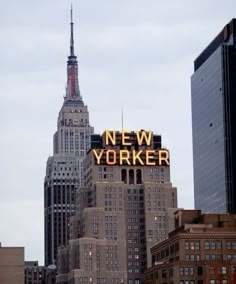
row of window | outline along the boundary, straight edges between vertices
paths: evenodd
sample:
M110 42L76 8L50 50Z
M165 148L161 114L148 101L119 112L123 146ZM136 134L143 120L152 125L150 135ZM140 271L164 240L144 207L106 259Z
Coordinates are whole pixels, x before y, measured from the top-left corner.
M194 271L193 267L180 267L179 270L179 275L193 275L194 273Z
M162 174L163 175L155 174L156 175L150 174L149 177L152 181L153 179L156 180L161 180L159 179L164 180L164 175Z
M218 266L220 267L210 267L210 274L227 274L227 267L223 266ZM194 275L194 268L192 267L180 267L179 270L179 275L183 276L183 275L187 276L190 275ZM198 275L201 275L202 273L202 268L200 271L198 266Z
M168 247L164 249L157 253L158 254L153 255L152 260L153 265L154 263L159 261L166 257L168 257L170 255L176 255L179 250L179 243L177 242L173 244L172 244Z
M69 176L71 176L69 175L74 176L74 175L73 171L72 173L66 173L68 174L62 173L62 177L63 176L65 176L65 175ZM59 177L61 174L61 173L55 173L54 171L54 176L58 175ZM76 172L75 175L78 176L78 172Z
M110 167L99 167L99 172L109 172L107 171L113 172L113 167L109 166Z
M206 260L222 260L224 257L224 260L236 260L236 254L220 255L222 254L206 254L205 257L202 257L202 261L203 259ZM200 259L200 255L198 254L190 254L192 255L186 254L185 256L185 260L188 261L199 261Z
M110 230L110 235L117 235L117 230ZM105 230L106 237L108 234L109 236L109 230Z
M208 241L208 240L204 242L204 248L207 250L215 250L222 249L222 243L220 240L216 240ZM185 249L188 250L200 250L200 241L185 241ZM236 241L227 241L226 244L226 249L231 249L236 250Z
M200 255L199 254L195 254L191 255L187 254L185 256L185 260L188 261L199 261L200 259Z
M179 270L179 275L182 276L190 276L194 275L194 268L192 267L180 267ZM167 269L163 269L161 272L161 277L163 278L167 278L168 272L169 272L169 276L173 277L173 268L169 269L169 271ZM197 275L203 275L203 270L202 266L198 266L200 267L197 267ZM158 278L158 271L156 274L156 278Z
M105 223L105 228L112 228L110 229L115 228L116 230L117 226L117 223Z
M188 250L188 249L195 250L199 250L200 248L200 241L185 241L185 249Z
M139 169L138 168L135 172L133 169L130 169L129 171L126 169L122 169L121 172L121 179L125 184L129 183L127 184L141 184L142 182L142 171Z
M114 208L110 207L110 208L105 207L105 211L115 211L113 212L118 211L123 211L123 209L121 208L117 208L117 211L116 208L112 207Z
M181 280L180 279L179 284L203 284L203 280L196 280L198 281L190 280ZM218 283L215 279L211 279L209 282L209 284L214 284ZM228 282L228 280L224 279L223 279L221 283L223 284L227 284ZM206 283L205 281L204 283Z
M109 174L103 174L105 175L99 174L99 177L98 175L99 180L106 179L110 179L108 178L113 179L113 174L107 175Z
M115 187L105 187L104 191L107 192L113 192L111 191L116 192L117 192L117 189L120 191L118 192L122 192L122 187L117 188Z
M122 201L119 201L119 203L115 201L105 201L105 206L115 206L115 208L118 204L121 208L122 206Z
M114 194L106 194L104 195L105 199L116 199L118 196L118 195L115 194L117 193L112 193ZM122 193L119 194L119 197L120 198L122 198Z
M156 201L153 201L152 205L150 200L149 202L148 200L147 205L148 206L155 206L153 207L158 206L160 207L161 205L164 206L165 206L165 201L162 201L162 205L160 200L159 202L158 200L158 204Z

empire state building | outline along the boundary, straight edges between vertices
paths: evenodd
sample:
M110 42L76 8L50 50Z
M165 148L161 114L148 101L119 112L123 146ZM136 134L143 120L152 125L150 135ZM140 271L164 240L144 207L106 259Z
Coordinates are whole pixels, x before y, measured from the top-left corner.
M79 89L78 72L78 62L74 52L74 37L72 8L71 10L70 37L70 52L67 63L67 82L63 105L59 113L57 124L57 130L54 135L53 140L53 156L48 157L44 187L44 215L45 237L45 265L47 266L56 262L58 247L64 246L68 244L69 236L69 220L75 213L76 190L83 184L83 160L90 147L91 142L90 137L93 132L93 127L90 126L88 108L84 103Z

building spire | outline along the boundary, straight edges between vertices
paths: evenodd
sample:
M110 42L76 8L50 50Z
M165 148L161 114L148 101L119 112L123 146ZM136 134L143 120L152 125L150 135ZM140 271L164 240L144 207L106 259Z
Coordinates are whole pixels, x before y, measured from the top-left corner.
M74 56L74 36L73 31L74 33L73 28L73 8L71 3L71 24L70 22L71 30L70 45L70 56Z
M73 12L73 8L71 3L70 18L70 53L68 57L67 66L67 80L66 91L66 95L64 99L67 101L78 101L82 102L82 99L80 95L79 85L78 76L78 63L77 58L74 52L74 33Z

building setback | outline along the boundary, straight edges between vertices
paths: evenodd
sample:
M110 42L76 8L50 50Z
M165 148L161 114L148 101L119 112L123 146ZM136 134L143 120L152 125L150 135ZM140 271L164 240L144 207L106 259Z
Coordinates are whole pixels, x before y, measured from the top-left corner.
M161 142L161 136L144 131L133 132L105 131L103 135L92 135L92 148L89 152L84 162L84 184L77 193L76 215L71 218L71 238L68 246L60 247L58 254L58 270L57 283L63 284L68 283L118 283L139 284L144 282L144 271L151 263L150 248L158 242L166 239L169 229L167 221L171 213L171 209L177 207L177 190L172 185L170 181L169 153L167 149L162 149ZM134 150L136 154L136 161L130 162ZM138 142L137 134L144 139Z
M236 22L234 18L206 48L198 57L194 63L194 73L191 79L192 115L193 145L194 181L195 208L200 209L204 212L225 213L236 213L236 196L235 192L236 184L236 114L235 110L236 106L236 100L235 96L236 90Z
M236 215L224 214L201 214L201 210L178 210L175 215L176 229L169 234L169 238L151 248L152 260L152 267L148 269L145 275L145 284L157 284L161 283L182 284L201 284L208 283L212 284L221 283L227 284L236 283Z
M47 266L56 263L56 259L57 247L68 244L69 234L69 218L75 214L75 207L76 191L83 182L83 168L82 163L85 156L90 147L90 137L93 132L93 127L90 126L88 110L82 99L79 88L78 75L78 65L77 58L74 53L74 41L73 28L72 9L71 12L71 29L70 52L67 63L67 80L66 93L63 105L59 113L57 124L57 129L53 139L53 156L48 158L45 178L44 183L44 214L45 236L45 265Z
M2 247L0 242L0 283L3 284L23 284L24 282L24 248L22 247Z

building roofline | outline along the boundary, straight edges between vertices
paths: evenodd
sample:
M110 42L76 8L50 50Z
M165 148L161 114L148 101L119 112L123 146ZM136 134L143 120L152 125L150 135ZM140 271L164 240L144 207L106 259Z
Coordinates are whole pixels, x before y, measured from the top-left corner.
M201 66L215 51L219 46L225 42L227 42L231 34L232 34L236 33L236 19L232 19L228 24L226 24L219 34L215 37L212 41L201 53L195 60L194 63L194 72L198 70Z

